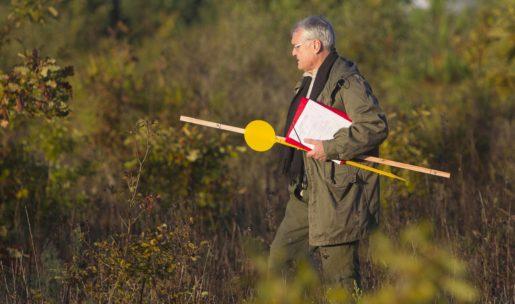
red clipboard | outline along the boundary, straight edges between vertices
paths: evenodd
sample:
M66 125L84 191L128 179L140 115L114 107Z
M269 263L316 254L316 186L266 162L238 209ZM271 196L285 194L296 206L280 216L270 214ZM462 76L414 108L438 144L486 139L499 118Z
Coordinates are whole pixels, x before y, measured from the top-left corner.
M304 97L302 97L298 107L291 124L290 123L289 129L286 135L285 140L286 142L299 148L306 151L310 151L311 149L295 139L290 136L293 130L293 128L309 101L310 102L315 102L320 105L337 114L352 124L352 121L349 116L345 112L335 108L329 106L319 102L314 101Z

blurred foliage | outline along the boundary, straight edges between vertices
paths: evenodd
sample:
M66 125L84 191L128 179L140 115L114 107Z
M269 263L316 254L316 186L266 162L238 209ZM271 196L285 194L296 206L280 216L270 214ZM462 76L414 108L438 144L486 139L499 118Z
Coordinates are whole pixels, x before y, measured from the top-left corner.
M391 134L380 150L383 157L452 172L451 181L385 167L410 180L408 186L388 180L382 181L382 228L390 239L378 236L370 240L371 256L363 255L364 290L353 294L334 289L328 297L334 301L377 302L468 302L495 303L511 301L513 293L511 242L514 163L513 159L514 65L513 0L475 1L431 0L425 9L408 0L369 0L183 1L15 0L0 2L0 160L0 286L0 301L14 303L37 302L128 302L134 300L187 303L232 303L246 301L308 302L325 292L308 266L301 267L297 284L287 288L275 277L258 283L259 263L247 260L241 240L254 237L264 244L270 243L281 219L287 194L278 166L279 150L264 154L246 153L241 136L184 124L177 120L181 114L242 127L253 119L266 119L278 130L282 128L294 85L300 75L291 56L290 31L295 21L312 14L324 14L334 23L338 53L358 63L388 115ZM401 232L406 225L428 218L434 223L432 233L424 226ZM462 261L467 261L471 280L466 280Z
M0 126L7 127L9 123L9 117L19 113L25 113L33 115L38 114L43 115L48 118L66 116L69 111L67 102L71 97L72 89L66 78L73 75L73 68L70 66L63 68L56 65L55 59L47 58L41 58L37 50L35 50L31 53L23 54L19 54L24 61L22 65L15 66L12 71L5 75L0 72Z
M26 51L18 52L18 56L24 59L22 63L14 66L9 72L5 73L0 68L0 126L6 128L9 124L10 116L20 113L27 113L31 115L43 115L47 118L67 115L69 111L67 103L72 96L72 89L67 78L73 74L73 68L69 66L62 68L56 65L56 60L48 57L42 58L35 48L32 52ZM53 1L40 0L36 1L22 0L12 0L11 5L11 10L4 23L0 25L0 49L12 39L14 29L19 28L27 21L37 23L44 23L49 16L57 17L59 13L51 4Z
M274 304L281 303L288 304L323 303L324 297L323 288L318 277L317 273L309 263L305 261L299 263L298 268L292 281L285 281L281 276L274 276L267 274L267 269L266 258L262 257L255 257L254 262L260 275L260 279L257 285L255 297L250 299L247 303L267 303ZM342 302L349 299L349 295L346 290L335 289L329 290L328 298L329 302L340 301Z
M388 269L391 279L378 290L364 295L361 301L363 303L445 303L453 301L459 303L472 303L478 299L478 293L474 286L468 282L465 263L452 255L433 239L432 224L426 223L416 226L411 226L402 231L398 242L393 242L382 234L376 234L371 237L370 243L372 247L371 257L373 261L379 265Z
M188 197L194 196L194 200L202 207L214 207L215 203L225 199L223 198L230 194L231 183L230 179L222 179L229 169L223 164L226 158L238 156L239 151L245 151L245 147L233 147L227 143L227 134L222 134L217 138L210 138L197 127L186 125L179 130L168 127L162 127L155 123L151 126L156 136L151 137L149 143L153 148L148 159L148 172L145 172L145 183L157 191L163 191L174 196L164 198L168 201L173 200L179 201ZM146 140L142 132L138 131L127 138L124 143L136 147ZM132 169L136 163L134 159L123 163L126 169ZM134 150L135 155L141 153ZM223 212L221 208L217 213ZM225 200L229 200L228 196Z
M234 195L234 180L225 177L228 173L229 169L226 162L228 158L235 158L246 149L239 146L235 147L227 143L227 134L221 134L216 139L208 136L198 128L186 125L179 129L161 126L158 122L140 122L137 130L133 132L124 140L124 144L130 149L134 158L129 159L123 163L130 190L134 191L134 181L135 173L142 169L140 178L142 191L151 191L159 194L160 208L164 210L179 207L184 204L194 204L196 219L216 227L220 226L224 218L229 216L230 204ZM144 154L147 145L149 148L144 167L140 161Z
M248 303L361 303L366 304L397 303L401 304L420 303L472 303L478 299L478 293L474 286L470 284L465 264L450 253L434 240L432 233L433 226L428 223L410 226L401 231L400 241L395 241L380 233L375 233L371 238L372 249L370 253L372 261L379 266L387 269L389 276L388 280L379 288L367 293L357 288L353 291L338 287L325 288L321 285L316 272L308 262L301 262L294 279L286 281L281 277L276 277L267 273L266 259L258 256L253 257L253 264L261 278L257 286L255 297L251 299Z
M11 39L10 35L13 30L20 27L27 21L44 24L49 17L58 18L59 13L52 4L56 3L59 1L51 0L11 0L10 2L11 10L7 16L6 20L0 24L0 49L6 41L7 42Z

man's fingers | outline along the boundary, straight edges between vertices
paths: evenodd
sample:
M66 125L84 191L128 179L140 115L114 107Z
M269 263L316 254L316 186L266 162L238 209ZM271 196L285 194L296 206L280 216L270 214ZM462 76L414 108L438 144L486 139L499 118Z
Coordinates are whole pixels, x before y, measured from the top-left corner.
M308 157L312 157L316 159L316 149L317 151L316 142L317 142L316 140L307 138L303 141L308 144L312 144L315 145L312 150L308 151L306 155Z

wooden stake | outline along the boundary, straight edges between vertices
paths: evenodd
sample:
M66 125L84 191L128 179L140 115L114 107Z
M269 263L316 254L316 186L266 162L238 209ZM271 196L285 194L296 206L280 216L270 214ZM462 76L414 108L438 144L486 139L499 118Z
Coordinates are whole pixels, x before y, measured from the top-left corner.
M242 128L235 127L218 123L208 121L189 117L185 116L180 116L180 121L188 122L213 128L229 131L237 133L244 134L244 129Z
M450 178L450 172L439 171L434 169L426 168L409 164L399 162L380 158L371 156L359 156L355 158L376 163L395 167L409 170L423 173L442 177L446 178Z

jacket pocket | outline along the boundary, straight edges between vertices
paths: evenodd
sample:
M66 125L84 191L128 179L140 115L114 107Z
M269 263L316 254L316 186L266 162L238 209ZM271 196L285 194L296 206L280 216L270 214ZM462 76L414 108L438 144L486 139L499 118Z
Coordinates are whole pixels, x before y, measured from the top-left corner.
M352 183L356 183L357 171L347 165L339 165L331 161L325 163L324 171L326 182L330 184L331 186L336 187L346 187Z

